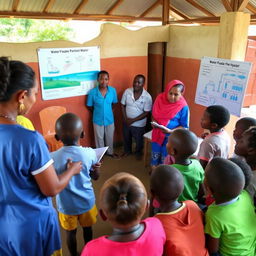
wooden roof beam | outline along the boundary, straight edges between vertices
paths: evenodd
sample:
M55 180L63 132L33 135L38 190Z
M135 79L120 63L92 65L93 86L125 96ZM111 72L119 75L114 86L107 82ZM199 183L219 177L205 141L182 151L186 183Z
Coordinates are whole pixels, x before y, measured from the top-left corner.
M256 7L250 3L248 3L246 7L248 10L254 14L256 14Z
M216 17L215 15L206 9L202 6L198 4L198 3L193 0L184 0L189 3L197 9L204 13L205 14L210 17Z
M114 10L115 9L124 1L122 0L117 0L107 11L105 14L107 15L111 14Z
M79 14L85 5L87 4L88 0L82 0L73 13L74 14Z
M148 21L162 21L161 17L145 17L123 16L117 15L87 14L78 14L56 13L52 13L30 12L16 12L4 11L0 11L0 17L9 17L11 16L16 18L20 18L43 19L55 19L64 20L68 19L81 20L103 20L120 22L132 22L137 20Z
M157 0L156 2L152 4L149 8L142 13L139 17L144 17L145 16L158 6L160 5L162 1L161 0Z
M248 4L249 2L249 0L243 0L240 4L240 6L239 6L237 11L239 12L244 11L244 10Z
M222 2L227 12L232 12L233 10L231 5L229 1L230 0L222 0Z
M169 18L170 12L169 14L170 10L169 5L169 0L163 0L162 5L162 25L170 24L169 23Z
M12 6L12 11L16 12L20 1L18 0L14 0Z
M55 1L56 0L48 0L48 1L43 11L43 12L48 13L51 8L53 5Z
M181 17L185 20L191 19L190 18L190 17L181 12L177 9L175 8L171 5L169 5L171 11L172 11Z

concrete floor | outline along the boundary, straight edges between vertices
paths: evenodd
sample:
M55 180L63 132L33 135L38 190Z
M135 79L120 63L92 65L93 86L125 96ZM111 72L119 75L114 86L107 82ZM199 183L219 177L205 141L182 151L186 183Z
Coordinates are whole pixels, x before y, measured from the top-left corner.
M94 190L96 197L96 204L99 210L99 208L97 200L99 193L101 187L106 180L113 175L119 172L127 172L133 174L141 180L149 193L149 167L145 168L144 165L143 160L139 161L135 159L135 155L131 155L127 157L120 159L113 159L109 157L104 157L103 162L101 169L101 175L98 181L93 181ZM94 238L104 235L111 234L111 229L110 225L106 222L102 221L101 217L98 215L97 222L93 227L93 234ZM78 248L77 248L79 253L81 252L84 245L83 243L82 230L79 226L77 234ZM61 229L63 256L69 256L69 255L66 243L66 236L65 232ZM120 148L119 152L116 153L122 153Z

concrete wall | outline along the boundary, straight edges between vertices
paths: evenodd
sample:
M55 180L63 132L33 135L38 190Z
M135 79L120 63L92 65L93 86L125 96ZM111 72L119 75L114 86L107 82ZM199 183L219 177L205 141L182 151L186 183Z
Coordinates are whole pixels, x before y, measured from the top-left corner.
M194 103L197 83L200 65L200 59L204 56L217 57L218 37L219 30L218 26L194 26L192 27L170 26L169 39L167 50L166 71L166 83L173 79L177 79L183 81L186 87L185 90L185 97L189 105L191 114L190 121L190 129L198 135L202 134L202 130L200 126L200 121L205 107L199 105Z

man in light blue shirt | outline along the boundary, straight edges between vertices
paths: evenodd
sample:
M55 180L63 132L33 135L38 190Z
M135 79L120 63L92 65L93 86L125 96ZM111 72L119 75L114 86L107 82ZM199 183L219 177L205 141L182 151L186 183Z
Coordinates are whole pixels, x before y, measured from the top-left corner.
M93 125L94 129L95 143L97 148L109 146L107 153L108 155L114 157L118 157L113 151L113 146L114 128L115 130L114 121L114 117L112 108L113 104L118 102L116 90L112 87L108 85L109 79L109 75L107 71L100 71L98 74L98 81L99 85L96 87L90 90L88 95L87 102L87 106L93 114Z

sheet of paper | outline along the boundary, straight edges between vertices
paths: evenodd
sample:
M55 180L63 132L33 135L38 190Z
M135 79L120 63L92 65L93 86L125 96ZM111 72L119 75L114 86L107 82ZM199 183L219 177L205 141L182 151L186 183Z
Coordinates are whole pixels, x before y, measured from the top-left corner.
M107 146L108 147L96 148L94 150L95 152L99 163L99 161L100 161L109 147Z
M151 123L154 127L166 130L167 132L171 132L171 130L165 126L163 125L161 125L155 122L151 122Z

